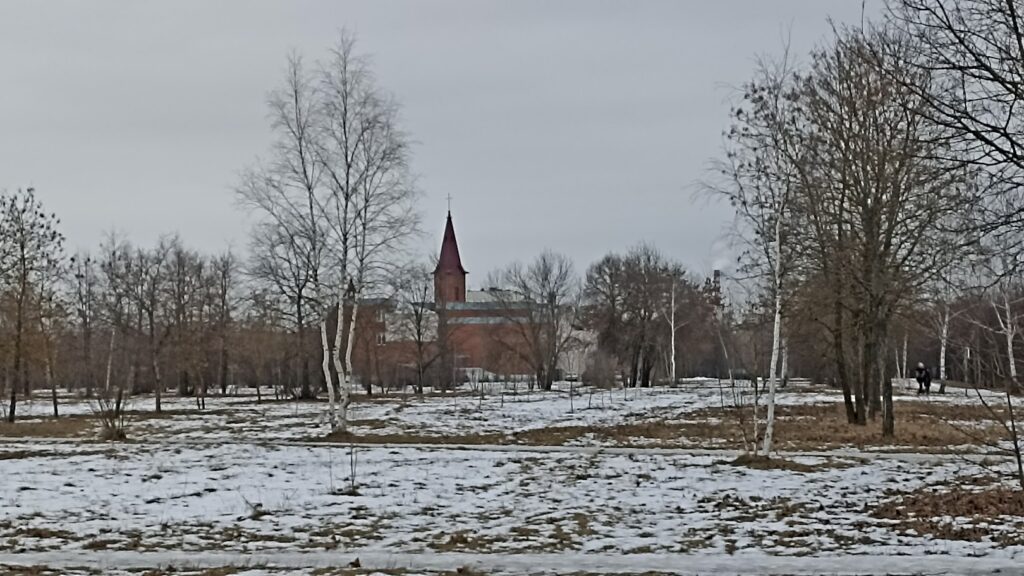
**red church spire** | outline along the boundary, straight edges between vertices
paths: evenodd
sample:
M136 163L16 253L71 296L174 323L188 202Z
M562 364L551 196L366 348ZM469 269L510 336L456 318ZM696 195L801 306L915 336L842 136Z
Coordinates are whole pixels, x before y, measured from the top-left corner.
M465 276L466 271L462 265L450 211L449 210L439 258L434 274L443 273L452 273L457 272Z

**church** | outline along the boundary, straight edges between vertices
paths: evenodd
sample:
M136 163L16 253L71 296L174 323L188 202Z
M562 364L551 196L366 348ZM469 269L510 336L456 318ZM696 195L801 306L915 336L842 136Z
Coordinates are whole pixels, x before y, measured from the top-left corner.
M396 298L367 299L360 303L352 358L355 379L365 388L369 386L402 387L421 383L427 386L444 387L466 381L499 381L524 380L533 376L529 357L528 321L529 304L495 288L480 290L467 290L467 271L462 261L450 210L446 222L437 263L433 271L433 301L400 303ZM415 331L409 329L411 322L417 324Z

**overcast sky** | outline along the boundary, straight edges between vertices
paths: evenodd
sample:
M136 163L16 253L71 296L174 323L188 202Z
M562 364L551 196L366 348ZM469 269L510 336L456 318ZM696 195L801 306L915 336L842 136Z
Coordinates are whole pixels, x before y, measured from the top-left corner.
M728 208L693 198L719 148L735 88L752 74L755 55L776 52L789 29L795 52L802 54L829 32L828 17L854 23L862 17L860 0L576 1L257 1L73 2L5 0L0 5L0 190L34 186L47 207L60 214L71 249L95 247L105 232L116 228L142 244L176 230L190 246L209 251L245 249L249 220L235 205L232 189L240 170L270 146L265 94L281 81L286 54L294 48L312 60L322 56L344 27L356 33L360 50L371 54L379 82L403 104L403 124L416 141L413 166L423 192L424 252L436 250L442 232L446 196L451 193L457 233L471 286L478 286L492 269L550 248L572 256L580 269L603 254L647 240L701 274L729 259L724 232L731 218Z

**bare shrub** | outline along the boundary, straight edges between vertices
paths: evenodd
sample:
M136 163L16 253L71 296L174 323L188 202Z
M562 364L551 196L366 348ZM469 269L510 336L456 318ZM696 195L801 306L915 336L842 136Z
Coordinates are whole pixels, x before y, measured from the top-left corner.
M92 406L94 413L101 423L100 439L106 441L121 441L126 440L126 402L122 389L118 387L115 391L105 392L98 395Z

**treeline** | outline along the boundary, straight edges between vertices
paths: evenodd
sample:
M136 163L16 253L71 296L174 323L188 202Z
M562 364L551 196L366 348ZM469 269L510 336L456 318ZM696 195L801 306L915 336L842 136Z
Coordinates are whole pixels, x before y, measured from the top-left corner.
M944 378L950 376L949 355L961 355L959 376L980 384L1018 389L1016 361L1019 327L1021 240L1022 123L1017 109L1024 66L1019 2L998 0L894 0L879 21L838 28L805 58L796 58L786 47L779 56L763 59L732 112L717 180L710 187L736 207L737 231L746 248L739 275L751 279L751 299L774 328L768 372L773 389L783 350L799 348L825 360L816 371L843 390L849 422L862 425L881 416L884 435L894 434L892 375L906 375L905 343L913 332L919 357Z

